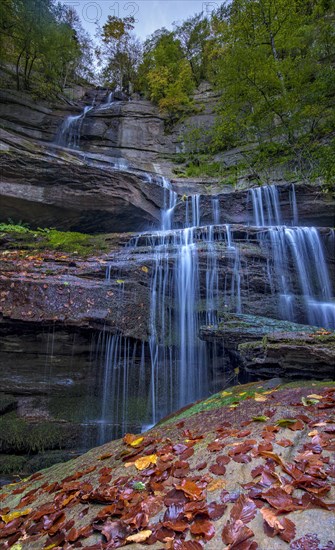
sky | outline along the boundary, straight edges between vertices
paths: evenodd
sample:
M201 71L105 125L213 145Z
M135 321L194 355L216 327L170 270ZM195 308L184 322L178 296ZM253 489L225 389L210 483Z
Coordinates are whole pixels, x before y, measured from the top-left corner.
M172 28L172 23L176 21L182 21L196 13L203 12L208 15L222 3L222 1L192 0L127 0L123 1L103 0L63 0L64 4L74 7L78 13L81 19L84 28L94 37L96 30L97 24L101 26L105 23L108 15L122 17L132 16L136 19L135 32L142 40L146 38L156 30L163 27Z

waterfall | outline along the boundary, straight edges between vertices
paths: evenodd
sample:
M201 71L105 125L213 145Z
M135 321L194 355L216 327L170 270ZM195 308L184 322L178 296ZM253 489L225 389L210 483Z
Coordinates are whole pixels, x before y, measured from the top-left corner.
M279 199L277 187L275 184L270 186L266 186L250 189L249 192L253 204L254 220L255 225L260 227L276 225L281 225L281 215Z
M56 144L62 146L72 149L79 149L80 145L80 141L81 133L82 126L87 113L93 109L93 105L91 106L85 106L82 113L78 115L74 116L70 116L65 119L62 124L57 134L55 141Z
M261 237L262 241L270 241L274 268L274 273L280 298L279 303L279 313L282 318L293 321L299 319L299 312L302 311L306 322L313 325L322 326L326 328L335 328L335 304L332 300L332 289L323 247L318 231L315 227L290 227L282 225L281 210L277 191L273 185L249 190L253 205L254 225L261 227L267 227L268 231ZM291 218L294 225L298 224L298 210L296 197L295 186L291 184L290 195ZM276 286L272 276L270 274L270 284L272 288ZM295 293L298 286L299 294Z

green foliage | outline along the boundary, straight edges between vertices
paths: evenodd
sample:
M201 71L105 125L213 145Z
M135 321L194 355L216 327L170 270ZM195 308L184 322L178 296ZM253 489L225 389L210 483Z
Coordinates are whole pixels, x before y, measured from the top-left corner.
M139 41L132 32L135 21L133 17L120 18L115 16L109 16L101 31L103 43L102 47L98 49L98 56L103 66L102 71L103 82L110 87L117 88L124 91L130 92L136 87L137 77L137 70L142 58L142 48Z
M335 74L330 65L335 53L334 12L322 1L314 0L305 4L297 0L234 0L229 9L213 17L214 41L209 70L212 81L222 93L220 108L213 145L218 150L252 140L262 143L267 141L280 140L292 144L303 134L314 134L331 129L335 122L333 103L335 84Z
M6 233L10 232L19 233L30 233L30 229L24 224L19 224L21 223L16 224L12 223L0 223L0 232L4 232Z
M73 9L60 4L56 4L51 0L5 0L0 6L0 32L1 36L0 45L0 61L15 65L17 89L33 89L38 95L54 95L63 89L70 77L83 76L87 71L83 70L83 61L87 66L90 61L90 40L81 27L78 17Z
M161 109L173 116L180 117L183 112L192 107L191 95L195 87L195 82L191 66L184 54L180 41L173 32L168 32L165 28L155 33L151 39L147 40L144 46L144 59L139 71L139 75L141 86L147 93L152 101L158 104Z

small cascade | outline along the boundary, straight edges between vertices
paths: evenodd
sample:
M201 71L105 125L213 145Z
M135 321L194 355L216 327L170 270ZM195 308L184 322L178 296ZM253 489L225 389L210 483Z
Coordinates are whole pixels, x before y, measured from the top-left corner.
M80 141L81 133L82 126L87 113L93 109L93 105L91 106L85 106L83 112L78 115L74 116L70 116L65 119L62 124L57 134L55 141L56 144L70 149L79 149L80 145Z
M119 334L111 334L102 330L97 346L97 355L96 364L97 370L100 375L96 391L100 398L100 418L89 421L90 425L97 425L98 436L96 444L101 445L107 441L121 436L131 427L139 432L142 423L146 421L147 414L146 389L149 380L146 380L145 363L145 343L134 341Z
M174 209L177 203L177 199L178 195L172 188L171 182L167 178L163 177L162 179L162 183L164 190L164 207L161 214L161 224L163 232L172 228L173 216Z
M253 205L254 225L261 227L267 227L268 231L262 235L261 239L271 244L274 272L280 297L279 304L279 314L284 319L295 321L303 315L304 321L310 324L327 328L335 328L335 304L332 300L332 290L323 247L318 231L313 227L297 227L298 219L298 209L294 184L290 189L290 202L292 223L296 227L289 227L282 224L280 205L277 191L273 185L249 190ZM277 289L270 270L270 288Z
M266 186L250 189L249 193L252 202L254 215L254 222L256 226L262 227L276 225L281 225L281 215L279 199L277 187L275 184L270 186Z

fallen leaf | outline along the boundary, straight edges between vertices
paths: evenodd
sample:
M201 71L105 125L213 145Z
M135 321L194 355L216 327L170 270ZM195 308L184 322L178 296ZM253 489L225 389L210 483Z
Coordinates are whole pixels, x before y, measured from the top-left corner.
M138 459L134 462L136 468L141 471L147 468L152 464L156 464L159 457L155 454L152 455L149 455L142 457Z
M145 541L152 535L152 531L150 530L145 530L136 534L128 536L126 539L127 542L130 542L141 543Z
M19 518L19 517L28 515L32 510L32 508L28 508L28 509L17 511L2 515L0 515L1 519L7 524L8 523L14 519Z

